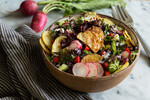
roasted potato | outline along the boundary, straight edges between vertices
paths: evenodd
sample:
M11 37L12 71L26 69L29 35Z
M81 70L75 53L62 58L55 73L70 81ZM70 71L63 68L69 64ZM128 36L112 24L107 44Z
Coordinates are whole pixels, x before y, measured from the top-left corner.
M45 51L50 54L51 53L49 49L47 48L43 42L42 38L39 39L40 44L44 51Z
M90 62L94 62L99 63L103 58L101 55L97 54L89 54L91 55L87 55L82 58L81 62L87 63Z
M61 48L61 41L66 38L68 37L64 36L60 36L58 37L57 37L52 45L52 50L51 51L52 53L56 53L60 52Z
M52 36L50 31L44 31L42 34L42 39L45 45L50 49L51 49L52 45L52 39L53 41Z

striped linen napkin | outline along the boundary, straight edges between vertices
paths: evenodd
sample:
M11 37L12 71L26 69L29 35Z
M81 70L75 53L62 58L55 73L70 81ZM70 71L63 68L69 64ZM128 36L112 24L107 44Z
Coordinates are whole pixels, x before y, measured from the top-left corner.
M31 29L28 26L24 25L20 27L15 30L7 26L1 21L0 22L0 96L1 100L38 100L87 100L91 100L91 99L88 95L88 94L75 91L72 90L64 86L52 77L47 69L44 64L42 59L40 47L39 42L38 43L39 36L35 34L35 32Z

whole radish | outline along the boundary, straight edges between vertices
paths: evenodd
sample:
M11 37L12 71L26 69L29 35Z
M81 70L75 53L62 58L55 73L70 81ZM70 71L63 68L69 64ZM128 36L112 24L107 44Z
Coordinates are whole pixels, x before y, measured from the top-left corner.
M15 12L21 12L23 15L28 16L34 15L38 10L38 6L36 2L32 0L25 0L25 1L21 3L20 8Z
M41 12L36 12L33 17L31 24L31 28L36 32L40 32L42 29L43 31L43 29L45 26L47 22L47 15L44 13L40 11Z

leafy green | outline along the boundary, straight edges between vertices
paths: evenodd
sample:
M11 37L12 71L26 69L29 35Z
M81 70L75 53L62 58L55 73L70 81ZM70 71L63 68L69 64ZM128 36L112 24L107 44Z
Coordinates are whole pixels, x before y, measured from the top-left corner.
M125 39L125 37L123 36L121 36L119 37L120 41L124 41Z
M50 57L46 57L44 58L50 61L54 60L53 59L53 58L49 56Z
M60 65L58 69L62 71L66 71L70 68L65 64L62 64L61 67Z
M105 49L111 49L111 45L107 45L106 44Z
M51 30L51 33L52 37L56 37L57 33L53 30Z
M105 42L111 42L112 37L110 36L106 36L104 39Z
M55 25L60 25L60 21L59 23L58 21L53 24Z
M65 63L69 62L73 60L73 58L70 54L70 56L65 56L61 57L61 63Z
M110 63L109 66L109 72L112 73L116 71L116 70L120 68L120 64L119 66L120 60L117 60L117 59L113 62L115 63Z
M123 28L122 28L115 24L115 25L119 31L123 31Z
M70 57L72 61L75 57L71 54L71 57Z
M65 26L68 28L66 29L71 29L71 26L69 25Z
M135 51L132 51L129 57L130 64L131 63L132 63L136 57L138 52L138 50L133 50Z
M91 54L91 52L86 50L83 50L83 53L88 54L86 55Z
M120 50L118 48L116 51L116 55L119 55L120 54Z
M138 53L138 50L134 50L135 53Z
M115 65L113 64L109 64L109 72L112 73L116 71L117 69Z
M113 55L113 57L116 53L116 43L117 42L113 41L111 43Z
M106 29L105 27L104 33L107 34L107 33L110 29L110 27L107 23L106 25Z
M102 19L101 21L103 24L104 20L104 19Z
M60 63L66 63L71 61L75 58L74 57L71 53L72 52L70 49L69 50L67 46L66 48L65 48L61 50L59 56L60 54Z

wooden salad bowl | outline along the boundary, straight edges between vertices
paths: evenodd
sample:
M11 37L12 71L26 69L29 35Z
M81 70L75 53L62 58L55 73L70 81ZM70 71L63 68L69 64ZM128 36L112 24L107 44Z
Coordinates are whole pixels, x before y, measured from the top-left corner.
M140 53L140 48L139 41L134 31L124 23L121 21L109 16L101 14L97 14L104 18L108 18L109 19L119 26L121 26L125 28L131 37L135 44L138 48L138 54L137 56L131 65L125 69L117 73L112 74L108 76L96 77L83 77L75 76L71 74L58 70L49 60L43 58L48 57L48 54L43 50L42 49L43 59L44 61L46 66L50 72L53 77L55 78L65 86L74 90L80 91L83 92L100 92L111 88L115 86L125 79L127 77L134 67L139 57ZM58 21L63 20L69 18L68 16L66 17L64 17L56 21ZM53 24L46 29L48 30L53 29ZM82 14L75 14L72 16L80 16L84 14Z

